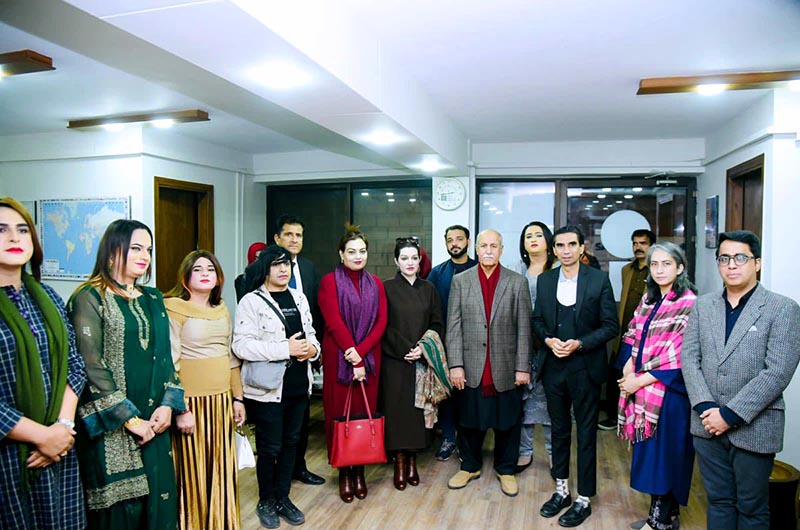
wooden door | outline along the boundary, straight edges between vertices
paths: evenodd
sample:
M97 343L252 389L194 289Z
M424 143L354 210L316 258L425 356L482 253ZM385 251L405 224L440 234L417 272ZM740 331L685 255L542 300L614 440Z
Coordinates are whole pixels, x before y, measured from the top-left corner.
M155 235L156 285L162 292L172 288L176 284L178 267L185 256L190 252L201 248L214 253L213 197L213 186L156 177L154 194L155 206Z
M764 156L763 154L727 170L727 190L726 223L725 230L750 230L762 238L763 196L763 178Z

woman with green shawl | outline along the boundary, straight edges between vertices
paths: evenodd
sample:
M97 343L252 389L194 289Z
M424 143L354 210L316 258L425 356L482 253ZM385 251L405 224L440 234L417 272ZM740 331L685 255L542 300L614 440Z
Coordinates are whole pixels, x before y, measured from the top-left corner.
M152 248L152 233L146 225L134 220L117 220L110 224L100 242L92 277L77 289L68 303L69 316L76 331L78 348L86 363L89 383L79 402L78 450L87 502L89 528L123 530L127 529L174 530L177 525L177 504L176 481L168 430L174 412L185 412L184 393L174 369L170 347L169 324L161 293L157 289L136 284L138 279L149 277Z
M0 201L0 528L31 529L82 529L86 524L83 493L80 483L77 457L73 450L75 409L86 379L84 364L76 349L73 330L66 317L62 300L50 286L39 283L43 254L30 213L16 200L4 196ZM30 266L30 273L25 271L26 264Z

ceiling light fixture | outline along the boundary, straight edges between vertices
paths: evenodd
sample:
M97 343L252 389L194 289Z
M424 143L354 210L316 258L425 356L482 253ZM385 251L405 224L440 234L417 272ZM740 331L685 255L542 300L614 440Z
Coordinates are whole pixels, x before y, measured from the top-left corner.
M427 158L422 162L414 166L412 166L426 173L434 173L439 171L449 166L448 165L442 164L434 158Z
M606 195L604 194L599 194L597 195L598 199L602 199L606 198Z
M722 84L716 83L714 84L706 84L698 85L696 88L697 93L708 96L720 94L727 90L728 86L727 84Z
M192 109L190 110L157 112L133 115L111 116L96 118L76 120L69 121L68 128L73 129L103 128L111 130L124 124L133 123L150 123L157 127L165 128L177 123L184 123L202 121L211 121L207 112L199 109Z
M396 134L388 129L383 129L374 131L362 137L362 140L377 146L388 146L404 142L407 138Z
M309 84L313 77L306 71L288 62L277 61L273 61L250 71L249 76L250 78L267 87L277 90L286 90L300 87Z
M633 187L632 190L634 192L639 192L643 191L643 188L641 187Z
M628 199L632 199L634 196L631 194L627 194L623 196L625 197L623 198Z
M764 89L787 87L794 81L800 80L800 70L789 70L785 71L759 72L703 75L699 76L648 78L640 79L637 95L691 92L705 93L709 91L718 90L720 85L724 85L723 90ZM716 86L712 90L711 86Z
M0 77L6 77L23 74L54 70L51 58L31 50L22 50L18 51L0 54Z
M606 187L602 188L602 191L605 192L611 192L612 190L613 189L609 187Z

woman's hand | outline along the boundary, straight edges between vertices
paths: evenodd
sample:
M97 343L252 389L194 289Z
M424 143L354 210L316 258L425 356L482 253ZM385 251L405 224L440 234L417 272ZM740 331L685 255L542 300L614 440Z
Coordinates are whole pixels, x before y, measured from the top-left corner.
M43 455L42 453L37 450L32 450L30 453L26 463L28 468L32 469L37 468L43 468L48 466L52 464L56 461Z
M353 369L354 373L354 375L353 379L357 381L362 381L365 379L366 375L366 371L365 367L361 366L363 367L356 367Z
M142 420L139 418L133 418L124 425L126 429L138 437L137 443L141 446L144 445L150 441L155 437L155 433L150 422Z
M413 348L404 356L404 360L408 362L414 362L422 357L422 352L421 347L417 345L417 346Z
M344 355L345 360L349 362L354 365L359 364L362 360L362 358L354 346L345 350Z
M43 437L39 440L35 442L36 448L41 455L57 463L63 455L65 456L74 443L74 439L75 431L67 426L60 423L56 423L47 427L43 431Z
M193 435L195 428L195 419L192 412L188 410L188 412L182 414L176 415L175 423L179 431L185 435Z
M238 427L241 427L244 423L246 419L246 413L244 404L235 400L233 403L234 419L235 422Z
M155 409L150 419L150 423L155 434L160 434L170 427L171 422L172 410L170 407L162 405Z
M632 394L639 390L643 385L638 381L639 378L633 373L629 373L622 378L617 381L619 385L620 390L625 392L629 394Z

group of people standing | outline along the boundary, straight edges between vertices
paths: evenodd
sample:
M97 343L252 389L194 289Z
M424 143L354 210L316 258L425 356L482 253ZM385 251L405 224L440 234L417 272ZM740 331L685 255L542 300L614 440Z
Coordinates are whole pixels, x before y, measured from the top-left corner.
M800 306L767 290L756 281L761 262L759 238L747 231L722 233L716 257L725 290L697 298L682 250L647 231L633 234L635 257L621 301L622 329L608 275L585 264L585 240L579 228L567 225L553 232L542 222L528 223L520 233L518 267L502 267L503 237L491 228L476 236L476 260L469 258L470 230L457 224L444 232L449 259L421 279L422 250L416 237L398 237L395 247L396 277L382 281L367 271L369 239L357 226L348 225L338 245L340 264L320 280L312 263L300 256L305 226L299 217L279 218L272 245L251 246L247 269L236 281L238 304L233 321L221 295L225 277L216 256L200 249L189 254L180 265L175 286L164 295L147 285L153 244L151 229L136 220L114 220L101 238L92 277L77 288L66 305L50 287L40 283L42 252L30 214L13 198L0 198L0 483L0 526L8 528L240 528L234 430L248 420L255 425L259 498L256 512L263 527L278 528L281 518L295 526L306 518L290 499L292 479L315 485L326 481L305 466L313 363L322 360L326 442L331 459L334 417L342 416L349 393L352 414L380 410L386 418L385 448L394 465L393 486L400 491L421 482L416 455L430 445L437 420L444 438L436 457L446 461L457 449L462 463L447 487L458 491L480 476L485 432L494 430L494 470L504 495L518 495L516 475L532 464L534 425L542 425L555 491L539 512L566 527L580 526L591 514L591 497L597 493L596 448L601 386L607 379L616 409L606 413L622 439L632 443L631 487L652 496L649 516L631 526L665 530L678 527L679 506L687 503L695 450L708 496L708 528L767 528L769 523L767 483L775 453L781 449L785 406L781 396L800 360ZM364 466L340 467L338 495L346 504L368 496ZM573 501L569 479L573 420L577 435L577 495ZM609 363L606 344L619 339ZM352 389L363 384L366 402Z

